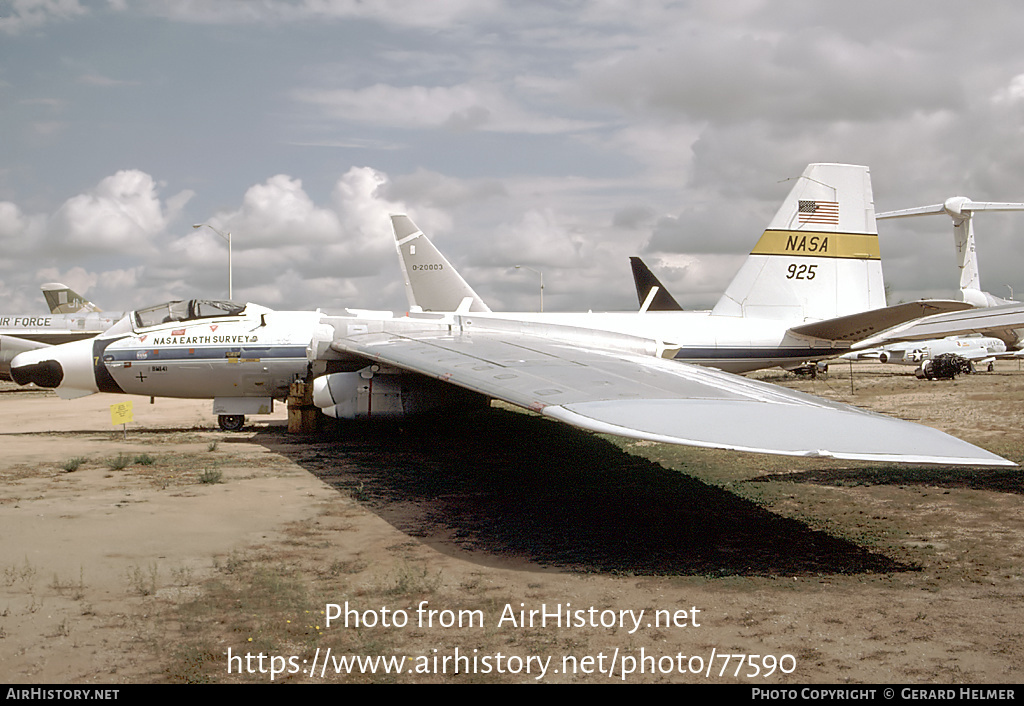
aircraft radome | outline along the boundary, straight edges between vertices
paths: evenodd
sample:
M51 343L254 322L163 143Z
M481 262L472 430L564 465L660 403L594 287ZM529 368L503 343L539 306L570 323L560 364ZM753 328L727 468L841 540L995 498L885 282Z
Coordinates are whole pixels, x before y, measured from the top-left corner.
M424 312L440 289L428 286L419 310L398 318L389 313L351 309L336 317L314 312L277 312L255 305L200 300L174 302L133 312L98 338L19 354L12 363L12 376L20 383L52 388L63 398L103 391L155 396L212 398L223 427L240 425L242 415L267 411L294 379L312 380L314 402L328 416L344 419L402 417L437 408L480 404L491 397L590 431L663 442L753 452L922 464L1015 465L1010 461L941 432L710 368L669 359L683 342L651 334L657 329L635 322L651 314L532 317L489 313L460 277L443 282L447 295L460 298L454 311ZM875 281L859 254L874 241L870 233L829 232L821 237L803 232L768 236L758 248L786 250L789 241L797 251L788 264L767 251L759 265L786 281L788 272L831 279L837 270L851 271L872 288ZM730 303L721 317L742 319L745 306L756 308L757 293L767 295L768 308L786 307L784 295L761 277L740 270L748 293ZM800 188L819 185L832 196L852 185L863 200L866 168L820 170ZM824 221L800 220L793 200L792 228L853 225L829 205ZM416 255L433 249L415 227L396 231L400 249L413 244ZM407 277L437 270L445 261L431 260L432 268L406 268ZM820 260L807 261L807 238L820 237L814 247ZM869 236L854 245L835 234ZM398 216L395 225L411 227L411 222ZM833 257L833 246L851 257Z

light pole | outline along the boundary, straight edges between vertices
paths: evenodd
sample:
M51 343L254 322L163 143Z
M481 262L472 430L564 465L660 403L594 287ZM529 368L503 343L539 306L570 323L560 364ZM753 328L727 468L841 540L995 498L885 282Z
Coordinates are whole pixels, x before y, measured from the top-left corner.
M228 299L233 301L233 288L232 265L232 239L230 231L226 234L206 223L202 224L195 224L191 227L198 229L204 226L208 227L216 233L222 238L226 240L228 245Z
M544 309L544 286L543 273L540 271L530 267L529 266L515 265L515 269L526 269L539 275L540 281L540 312L543 313Z

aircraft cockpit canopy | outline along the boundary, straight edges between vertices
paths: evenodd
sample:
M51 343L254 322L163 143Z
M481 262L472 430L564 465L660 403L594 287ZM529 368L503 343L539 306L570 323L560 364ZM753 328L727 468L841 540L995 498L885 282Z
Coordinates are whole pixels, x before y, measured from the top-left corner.
M164 323L190 321L198 319L226 316L233 316L241 314L245 309L245 305L226 300L204 300L197 299L188 301L176 300L135 311L135 323L138 328L144 328Z

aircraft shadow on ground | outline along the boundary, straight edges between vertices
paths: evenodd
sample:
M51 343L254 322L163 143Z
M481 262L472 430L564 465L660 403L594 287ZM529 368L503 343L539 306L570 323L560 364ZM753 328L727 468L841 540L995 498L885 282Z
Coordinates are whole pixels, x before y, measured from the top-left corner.
M627 453L600 437L540 418L501 410L386 427L359 424L340 426L317 437L292 437L271 429L256 435L262 445L287 457L328 483L352 496L404 533L421 538L444 552L478 551L582 571L631 573L649 575L783 575L879 573L917 569L771 512L731 493Z
M771 474L750 479L749 482L789 482L846 487L863 485L880 486L924 486L951 489L967 489L1019 494L1024 494L1024 476L1019 469L942 467L883 467L885 468L829 469Z

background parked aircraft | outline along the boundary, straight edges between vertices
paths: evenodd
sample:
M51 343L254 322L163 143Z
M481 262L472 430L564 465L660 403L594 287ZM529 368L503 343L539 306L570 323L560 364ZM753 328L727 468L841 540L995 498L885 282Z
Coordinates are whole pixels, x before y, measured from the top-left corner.
M0 314L0 379L10 380L10 362L19 353L44 347L93 337L106 330L123 316L121 312L104 313L96 306L62 283L48 283L40 286L51 313L47 315L31 314Z
M939 339L891 344L878 348L846 353L842 358L853 360L876 360L882 363L913 365L920 368L927 362L940 355L952 353L968 360L973 366L982 365L991 365L996 359L1005 355L1007 350L1005 342L998 338L986 336L953 336Z
M877 219L901 218L926 215L945 214L952 218L954 237L960 272L960 287L962 299L980 309L926 317L916 322L906 322L853 346L858 352L843 356L857 359L888 358L890 362L921 362L943 353L956 353L974 362L988 359L983 353L986 349L995 355L1021 347L1024 327L1024 305L1014 301L1002 299L982 290L972 215L980 211L1024 211L1023 203L975 202L959 195L939 204L878 214ZM909 344L888 344L893 341L911 341ZM997 350L1000 346L991 339L998 339L1004 351ZM900 351L910 352L909 360Z
M655 275L651 271L640 257L630 257L631 268L641 311L682 311L683 309Z
M973 224L973 214L982 211L1024 211L1024 203L975 202L964 196L954 196L942 203L922 207L892 211L877 214L876 218L880 220L942 214L948 215L952 219L954 239L960 272L960 289L962 299L976 307L983 307L1010 304L1015 302L997 297L981 289L980 277Z
M53 314L66 314L96 312L103 311L66 285L59 283L47 283L40 286L50 311Z

